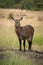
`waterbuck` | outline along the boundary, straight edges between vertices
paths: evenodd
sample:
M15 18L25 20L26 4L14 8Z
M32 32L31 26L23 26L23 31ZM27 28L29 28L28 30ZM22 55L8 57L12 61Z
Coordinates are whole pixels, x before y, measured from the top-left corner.
M34 34L34 28L30 25L28 25L21 27L20 22L23 18L22 16L19 20L14 18L15 17L11 16L11 20L12 18L15 22L15 31L17 35L19 42L20 46L19 50L21 51L22 50L21 47L22 40L23 40L24 52L25 50L25 41L27 40L29 45L28 48L30 51L31 49L33 36Z

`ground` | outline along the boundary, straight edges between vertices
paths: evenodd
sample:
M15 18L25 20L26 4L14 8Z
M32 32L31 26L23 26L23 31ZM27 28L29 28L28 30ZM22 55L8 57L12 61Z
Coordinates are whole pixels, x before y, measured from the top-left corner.
M43 11L29 11L25 10L13 9L0 9L0 65L43 65ZM22 15L23 19L20 23L21 23L21 26L30 25L32 25L33 26L35 30L34 34L32 47L32 51L28 51L28 44L26 40L26 52L23 52L23 44L22 47L22 51L17 50L19 49L19 44L17 36L15 32L15 29L14 24L15 24L13 20L8 19L8 17L10 13L13 13L14 17L19 19Z
M8 59L9 64L8 65L19 65L19 63L21 63L20 65L23 65L24 62L24 65L43 65L43 52L39 52L40 51L32 50L32 51L26 51L25 53L24 51L20 51L18 49L6 49L6 50L3 49L3 50L0 50L0 64L4 65L3 64L6 64L7 65L7 63L6 63L7 61L5 62L4 60L7 60ZM17 60L17 63L16 63L16 60ZM12 64L10 64L10 61ZM12 62L12 61L14 61ZM27 63L28 62L28 64ZM11 60L12 59L12 60ZM14 62L14 63L13 62ZM26 63L26 64L25 63Z

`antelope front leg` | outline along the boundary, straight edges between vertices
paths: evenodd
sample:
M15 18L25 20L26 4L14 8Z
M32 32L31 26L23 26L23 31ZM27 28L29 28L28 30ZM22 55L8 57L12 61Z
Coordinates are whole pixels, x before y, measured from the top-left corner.
M32 41L29 41L29 50L31 50L32 45Z
M32 41L28 41L28 46L29 44L28 49L29 50L31 51Z
M25 40L23 40L24 52L25 50Z
M21 52L21 39L19 39L19 43L20 47L19 49Z

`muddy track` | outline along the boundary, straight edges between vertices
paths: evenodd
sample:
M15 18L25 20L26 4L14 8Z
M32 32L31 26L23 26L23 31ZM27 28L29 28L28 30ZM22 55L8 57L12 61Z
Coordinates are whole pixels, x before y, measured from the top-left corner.
M15 52L15 54L19 54L21 57L21 55L25 56L28 60L30 60L34 63L38 65L43 65L43 52L41 51L34 50L30 51L26 50L25 53L22 49L22 51L20 51L17 49L0 49L0 53L4 51L6 52L7 51L11 51L12 53ZM5 55L3 53L1 54L0 55L0 59L3 59Z
M30 51L31 50L26 50L25 53L22 49L22 51L17 50L19 49L15 49L9 48L11 49L0 49L0 52L6 51L10 51L14 52L18 54L22 54L20 55L24 54L25 55L30 54L28 55L32 57L30 58L34 58L41 59L43 60L43 51L32 50Z

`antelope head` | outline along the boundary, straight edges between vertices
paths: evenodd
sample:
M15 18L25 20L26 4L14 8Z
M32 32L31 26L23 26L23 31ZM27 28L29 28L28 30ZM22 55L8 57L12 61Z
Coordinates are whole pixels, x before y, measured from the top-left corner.
M20 22L23 18L21 15L20 19L16 19L11 15L10 14L11 19L15 21L15 26L16 28L20 27Z

